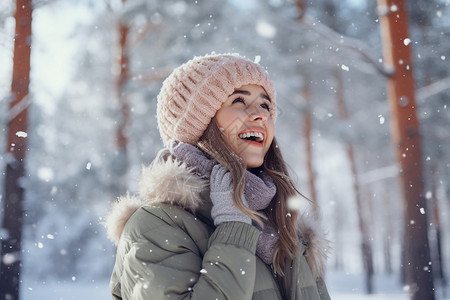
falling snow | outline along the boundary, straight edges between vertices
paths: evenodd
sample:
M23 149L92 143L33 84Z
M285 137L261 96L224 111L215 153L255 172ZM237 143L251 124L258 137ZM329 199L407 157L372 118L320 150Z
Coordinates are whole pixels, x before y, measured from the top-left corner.
M28 136L28 134L27 133L22 131L18 131L17 133L16 131L16 135L19 137L23 137L24 138Z
M308 18L299 23L291 1L270 0L262 6L255 1L233 1L233 8L225 1L146 1L136 0L123 12L118 1L110 4L114 14L105 14L106 5L101 1L75 5L69 1L50 1L36 10L33 22L33 61L29 128L12 133L15 140L7 150L15 151L22 142L27 142L26 175L20 180L25 191L23 252L5 254L0 258L6 266L21 261L24 276L21 287L22 299L110 299L108 283L116 249L107 239L102 223L111 203L119 195L138 190L141 165L148 165L162 146L157 130L156 111L157 94L166 75L185 58L212 52L239 52L267 68L277 90L277 142L300 191L310 199L295 197L288 200L289 208L303 213L310 209L310 200L320 203L324 228L335 247L330 255L326 278L334 300L389 299L404 300L413 287L400 285L398 268L390 276L383 272L383 234L388 229L385 214L392 213L393 231L390 237L394 266L399 264L401 201L395 182L399 172L392 150L389 120L393 119L386 100L386 78L375 67L391 68L382 57L379 27L382 16L368 10L364 1L358 0L342 3L331 16L313 0L305 13ZM420 11L432 21L432 28L425 28L412 19L410 32L401 39L405 49L414 48L413 64L403 60L396 62L417 76L417 98L423 150L426 206L415 206L415 212L434 219L433 201L439 201L443 229L448 228L448 162L449 118L447 101L449 76L447 42L448 5L429 5ZM113 78L116 49L114 30L118 15L132 25L131 58L132 74L122 96L130 102L130 120L126 132L129 143L125 160L117 150L114 138L119 116ZM367 213L372 225L376 271L374 277L375 295L365 296L359 247L359 236L352 183L355 177L363 187L365 204L374 209ZM0 51L0 78L4 84L0 89L0 97L5 105L9 100L14 28L12 4L1 4L2 44ZM303 116L309 109L312 121L313 171L316 181L316 200L308 184ZM343 96L348 110L349 122L342 122L335 99L338 92L336 76L341 76ZM347 142L355 143L359 174L352 175L345 146ZM331 31L340 32L334 41L319 29L330 24L337 24ZM378 9L378 13L401 14L400 7L392 6ZM399 97L399 109L410 106L414 99ZM3 152L0 158L4 165L15 161L14 156ZM448 232L443 231L444 253L449 253ZM358 50L374 61L369 61L351 47L354 38ZM0 227L0 239L7 239L9 233ZM340 270L334 269L340 258L346 263ZM5 108L0 116L5 125L8 117ZM422 30L428 30L427 43L423 42ZM240 274L247 277L251 272L241 269ZM220 266L218 257L211 267ZM404 150L403 157L409 157L410 151ZM429 273L432 268L426 265L423 270ZM436 178L436 186L431 185L431 178ZM3 130L4 143L6 138L6 124ZM416 220L405 219L413 226ZM188 280L194 285L197 276ZM160 251L147 248L150 253ZM199 274L208 274L203 268Z
M345 71L349 71L350 70L348 66L343 64L342 66L341 64L341 69Z

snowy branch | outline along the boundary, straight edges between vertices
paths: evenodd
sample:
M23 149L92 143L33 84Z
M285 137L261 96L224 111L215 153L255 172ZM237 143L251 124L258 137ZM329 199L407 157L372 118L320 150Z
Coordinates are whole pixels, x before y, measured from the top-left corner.
M144 74L140 74L132 76L129 77L134 80L138 80L144 82L150 82L158 80L161 80L165 78L172 72L174 68L166 67L154 71L154 72Z
M420 88L416 90L416 94L418 101L423 102L427 99L448 89L450 89L450 77L449 77L442 79L427 86Z
M356 52L364 58L364 60L368 62L374 66L376 70L386 77L391 77L393 74L393 69L387 67L377 62L371 57L366 53L368 46L359 40L344 36L334 31L328 27L304 15L299 21L306 25L310 27L316 32L327 39L343 47L347 48Z
M148 24L147 24L142 28L138 30L138 34L136 38L135 38L133 42L130 42L129 46L127 46L131 49L137 46L150 31L156 27L152 24L150 23Z
M359 180L360 184L365 185L363 184L368 184L382 180L396 177L398 173L398 167L395 165L390 166L384 167L369 171L360 175Z
M34 0L33 3L33 10L34 10L43 6L52 4L52 2L56 2L56 0Z
M29 97L27 94L26 96L12 107L10 108L9 113L8 119L8 123L12 122L17 116L25 110L27 109L30 104Z

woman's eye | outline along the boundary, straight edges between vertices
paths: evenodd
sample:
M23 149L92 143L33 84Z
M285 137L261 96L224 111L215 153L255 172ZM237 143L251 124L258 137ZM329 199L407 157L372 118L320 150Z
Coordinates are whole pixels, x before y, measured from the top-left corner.
M267 110L270 111L271 109L270 105L269 105L265 103L263 104L261 104L261 106L262 108Z
M242 103L246 104L245 103L244 99L243 99L239 97L235 99L234 99L232 103L235 104L233 103L238 103L238 102Z

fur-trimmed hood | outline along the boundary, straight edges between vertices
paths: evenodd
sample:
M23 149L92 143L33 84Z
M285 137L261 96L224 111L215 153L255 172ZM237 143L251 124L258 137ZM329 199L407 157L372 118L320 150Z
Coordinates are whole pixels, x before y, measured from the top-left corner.
M195 212L202 201L200 194L209 184L207 181L192 173L186 164L170 159L163 161L155 160L149 167L143 167L137 196L127 194L118 198L106 218L105 225L107 229L108 238L117 245L119 241L121 234L128 220L134 213L138 209L143 206L160 203L174 203L190 211Z
M134 196L128 194L119 198L113 205L111 211L107 216L105 221L105 225L107 229L108 238L117 245L125 225L129 219L140 207L160 203L173 203L195 213L204 199L200 194L209 187L209 182L194 174L185 164L175 160L168 159L166 160L157 160L149 166L143 168L138 195ZM299 218L299 233L305 246L305 255L314 277L322 277L324 273L325 263L329 246L329 242L324 236L320 227L320 222L307 213L303 213Z

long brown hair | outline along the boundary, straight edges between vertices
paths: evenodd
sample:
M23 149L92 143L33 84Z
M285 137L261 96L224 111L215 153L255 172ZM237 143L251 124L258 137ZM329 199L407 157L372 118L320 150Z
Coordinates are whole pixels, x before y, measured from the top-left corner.
M279 240L274 249L273 266L276 272L282 276L284 275L283 270L291 260L295 257L298 248L299 242L296 230L296 226L298 215L298 211L289 209L288 204L288 199L298 194L304 197L296 188L288 173L286 164L279 149L275 138L274 138L264 159L263 170L273 179L277 189L276 195L269 205L264 211L264 213L256 212L246 207L242 200L245 183L244 181L246 168L244 161L227 145L214 117L202 136L197 143L198 147L211 156L230 171L232 177L233 187L233 201L237 208L261 225L262 223L261 219L267 219L279 234Z

